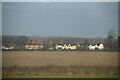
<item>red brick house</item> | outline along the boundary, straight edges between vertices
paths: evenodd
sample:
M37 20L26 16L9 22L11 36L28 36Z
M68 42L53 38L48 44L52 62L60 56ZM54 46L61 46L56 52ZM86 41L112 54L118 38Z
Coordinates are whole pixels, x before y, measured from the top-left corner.
M32 40L30 41L28 41L25 46L25 49L30 50L32 50L43 49L43 45L40 44L40 42Z

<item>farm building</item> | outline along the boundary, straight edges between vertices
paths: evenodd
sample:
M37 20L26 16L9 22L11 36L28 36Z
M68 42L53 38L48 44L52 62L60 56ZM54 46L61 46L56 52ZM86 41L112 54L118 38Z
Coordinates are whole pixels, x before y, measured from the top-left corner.
M98 49L99 50L103 50L104 49L104 45L101 43L95 45L91 45L87 46L89 47L89 50L94 50Z
M30 42L29 40L25 46L25 49L32 50L43 49L43 44L42 46L39 42L32 40Z
M57 44L55 47L56 50L60 50L58 49L65 50L76 50L76 46L75 45L67 44L69 45L65 44L61 45L63 44Z

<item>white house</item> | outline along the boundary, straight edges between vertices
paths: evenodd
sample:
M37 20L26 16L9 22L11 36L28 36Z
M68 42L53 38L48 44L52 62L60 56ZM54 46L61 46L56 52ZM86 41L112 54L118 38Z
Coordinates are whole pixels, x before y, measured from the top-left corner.
M3 46L0 48L7 50L11 50L15 48L12 46Z
M95 50L95 46L90 45L88 46L90 50Z
M98 50L103 50L104 49L104 45L101 43L98 45L90 45L87 47L91 50L100 49Z
M104 49L104 45L102 44L100 44L98 48L101 50L103 50Z

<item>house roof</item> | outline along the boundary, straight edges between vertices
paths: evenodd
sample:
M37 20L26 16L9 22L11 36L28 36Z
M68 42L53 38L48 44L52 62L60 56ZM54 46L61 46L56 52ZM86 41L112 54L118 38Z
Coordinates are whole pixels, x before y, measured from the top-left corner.
M31 40L29 41L27 41L26 45L41 45L39 41Z
M103 43L99 43L97 44L91 44L89 45L95 46L96 45L98 46Z
M71 45L72 46L76 44L55 44L58 45L63 45L61 46L68 45L66 46Z

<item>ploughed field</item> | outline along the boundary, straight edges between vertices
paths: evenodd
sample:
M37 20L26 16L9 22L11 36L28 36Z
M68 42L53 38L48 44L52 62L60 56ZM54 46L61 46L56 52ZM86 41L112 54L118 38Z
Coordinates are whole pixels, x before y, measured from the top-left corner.
M15 51L10 51L12 52L3 52L2 54L3 62L3 66L44 66L48 65L63 66L117 66L118 64L118 52L96 52L98 51L92 52L90 50L90 52L68 51L17 51L19 52Z
M85 52L77 51L10 51L6 51L2 53L3 71L3 78L6 77L12 77L19 78L17 77L30 78L67 78L71 78L96 77L116 77L118 76L117 71L118 73L118 67L117 69L118 63L118 52L113 52L95 51L83 51Z

